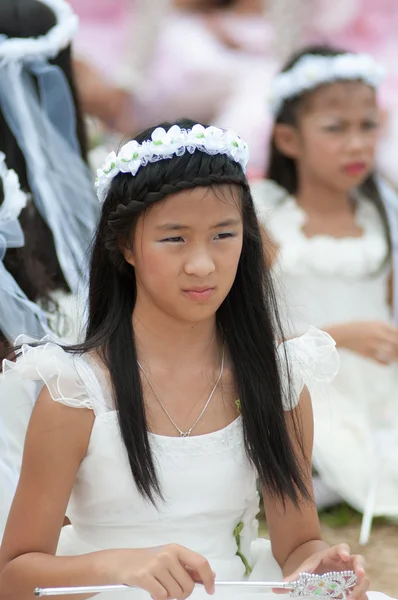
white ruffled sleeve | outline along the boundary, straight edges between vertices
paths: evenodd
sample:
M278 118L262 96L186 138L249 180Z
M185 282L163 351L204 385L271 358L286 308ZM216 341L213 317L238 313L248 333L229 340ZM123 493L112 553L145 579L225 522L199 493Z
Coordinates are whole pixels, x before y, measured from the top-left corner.
M17 361L3 361L3 371L0 375L0 544L19 478L26 433L33 409L41 388L46 385L53 400L71 407L93 409L93 395L88 390L89 372L85 367L84 360L80 357L66 352L58 345L48 338L44 338L40 342L21 336L16 340L16 345L23 344L17 353ZM38 346L28 345L39 342Z
M17 353L17 361L3 361L3 372L1 376L6 380L11 377L14 381L18 379L45 383L53 400L72 407L93 409L93 405L89 397L90 395L81 375L82 361L80 357L67 352L47 337L42 339L37 346L33 346L26 342L32 343L37 342L21 335L16 341L16 345L22 344Z
M287 341L279 345L278 354L283 388L284 410L291 410L297 406L302 391L305 385L312 396L327 395L327 385L331 383L339 370L339 357L334 340L330 335L311 326L304 335Z

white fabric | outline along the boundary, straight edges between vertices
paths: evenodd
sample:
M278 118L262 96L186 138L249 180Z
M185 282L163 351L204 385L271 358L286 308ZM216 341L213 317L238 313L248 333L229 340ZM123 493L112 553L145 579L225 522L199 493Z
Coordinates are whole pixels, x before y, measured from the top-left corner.
M285 321L294 332L304 331L310 324L321 327L356 321L373 321L392 322L391 308L388 303L388 281L391 271L391 265L383 266L387 254L387 246L381 221L377 211L367 198L360 199L356 211L357 225L363 229L363 237L338 239L323 235L307 238L302 230L307 216L287 192L263 180L253 185L252 191L259 219L279 248L279 257L274 269L281 284L280 292ZM398 404L397 400L398 364L383 366L340 347L340 370L329 390L329 398L325 403L313 398L315 427L314 462L325 483L353 506L363 512L372 485L377 475L377 486L374 515L398 515Z
M52 59L62 50L70 44L78 29L78 19L71 7L65 0L39 0L44 4L48 6L54 14L56 19L56 24L45 35L31 38L8 38L1 36L6 41L2 41L0 45L0 65L9 62L13 62L46 58Z
M3 114L21 149L28 167L29 183L33 193L33 199L41 215L50 228L52 233L59 263L66 281L73 293L77 293L81 283L87 281L87 256L93 233L98 219L99 209L92 182L92 177L78 150L75 129L75 109L73 105L68 84L61 70L44 64L31 66L43 74L47 71L46 85L40 90L50 94L46 97L51 106L44 107L38 95L31 73L23 69L20 63L9 63L1 69L0 102ZM56 125L47 113L51 109L51 114L57 119ZM65 103L61 108L61 100Z
M0 423L10 424L0 437L0 463L1 489L5 491L5 471L12 472L14 484L19 469L28 413L31 408L31 393L24 394L25 386L47 384L53 400L72 407L92 408L96 415L86 456L79 469L67 512L72 525L62 529L58 550L59 555L74 555L103 548L144 547L174 542L185 545L207 556L219 579L242 579L246 568L236 554L237 548L233 533L239 522L245 523L241 537L242 552L253 567L252 580L278 579L283 575L272 556L269 541L257 539L257 515L259 508L259 498L256 485L256 474L244 451L241 417L223 429L206 435L178 438L150 434L150 442L156 457L160 481L166 501L156 509L141 497L132 479L108 385L102 372L91 358L72 356L44 339L44 345L34 348L24 345L17 361L4 363L4 373L0 378ZM329 336L313 329L300 340L291 340L280 346L278 352L283 374L285 350L290 357L296 393L292 406L298 402L298 394L304 383L311 388L313 382L329 382L336 372L335 345ZM0 527L4 522L12 494L9 489L7 494L0 495ZM143 595L139 592L130 592L125 597L136 599ZM103 594L103 599L116 600L117 594ZM195 596L204 593L197 589Z
M27 195L21 190L19 180L16 172L12 169L8 169L6 163L6 157L4 153L0 151L0 177L2 181L4 199L0 207L0 221L14 220L18 218L22 209L26 206L27 200Z
M3 260L8 248L21 248L24 244L24 234L18 218L27 201L27 195L21 190L18 177L15 171L7 168L4 154L0 151L0 177L2 185L4 199L0 206L0 330L7 340L11 343L22 331L26 331L33 335L40 337L47 333L48 329L44 315L37 305L29 300L4 265Z

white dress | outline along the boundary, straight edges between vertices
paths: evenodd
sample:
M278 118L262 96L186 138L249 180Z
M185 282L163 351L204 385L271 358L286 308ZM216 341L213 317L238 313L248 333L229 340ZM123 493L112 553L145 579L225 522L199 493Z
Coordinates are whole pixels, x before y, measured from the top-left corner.
M76 555L100 549L148 547L171 543L181 544L206 556L219 579L243 579L247 568L237 553L237 536L240 540L241 551L253 570L249 578L256 580L280 580L282 573L272 554L269 541L258 538L257 516L259 509L259 495L257 489L257 476L245 453L241 417L222 430L208 434L183 438L150 434L150 442L157 461L159 477L165 500L156 508L141 497L132 478L111 397L102 372L91 359L69 355L53 343L34 348L25 345L17 362L4 362L4 372L0 379L0 414L3 424L8 423L2 443L0 435L0 457L5 463L12 461L14 473L19 469L21 448L27 425L19 420L13 409L19 410L18 385L28 381L39 389L46 383L54 400L72 407L85 407L94 410L95 418L87 453L79 468L66 513L72 524L62 529L58 549L58 555ZM286 342L287 353L290 357L294 398L297 403L304 383L314 395L332 380L338 368L338 358L333 339L313 328L300 338ZM131 591L122 597L136 599L146 596L143 592ZM117 593L103 593L104 600L115 600L120 597ZM3 515L8 511L10 499L3 498ZM197 588L195 596L204 592Z
M391 265L384 266L387 254L387 246L380 218L373 204L365 198L360 199L356 212L357 224L364 232L362 237L338 239L323 235L307 238L302 230L306 220L305 213L288 193L271 182L259 181L251 187L259 219L279 248L279 258L274 268L279 283L285 322L296 334L311 325L324 328L333 324L357 321L381 321L392 324L391 310L388 301L388 279L391 272ZM369 506L374 515L398 516L398 365L384 366L341 348L339 372L329 391L329 400L323 402L313 399L315 428L314 463L325 483L359 511L363 512Z

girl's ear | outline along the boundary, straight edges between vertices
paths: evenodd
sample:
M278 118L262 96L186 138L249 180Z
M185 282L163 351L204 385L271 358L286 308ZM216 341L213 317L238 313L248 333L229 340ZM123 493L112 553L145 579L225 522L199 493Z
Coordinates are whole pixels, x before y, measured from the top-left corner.
M297 159L299 154L299 139L298 132L296 128L290 125L284 124L276 124L274 128L273 136L276 147L280 153L288 157L288 158Z
M135 267L135 259L131 242L127 241L128 242L121 243L119 247L120 251L124 257L127 263L134 267Z

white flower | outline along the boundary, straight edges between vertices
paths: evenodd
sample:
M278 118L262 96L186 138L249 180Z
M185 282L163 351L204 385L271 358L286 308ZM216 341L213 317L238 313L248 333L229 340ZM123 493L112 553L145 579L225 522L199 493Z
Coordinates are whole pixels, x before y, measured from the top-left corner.
M115 152L113 150L107 157L103 166L101 170L97 173L99 178L104 177L108 179L112 179L119 171L118 160Z
M142 146L135 140L132 140L123 146L119 153L117 157L117 163L120 171L124 173L130 173L135 176L141 164L142 151L141 153Z
M303 85L309 86L322 80L322 77L324 73L324 69L321 65L314 63L308 62L300 71L301 80Z
M4 186L4 201L3 206L6 202L9 197L12 201L12 206L9 207L10 213L10 218L17 218L22 210L26 206L27 202L27 195L21 190L19 180L17 175L14 170L9 170L6 177L5 181L3 182Z
M151 148L154 154L165 157L174 154L182 154L181 150L184 146L184 138L182 130L178 125L173 125L167 132L162 128L156 128L151 136L152 141Z
M178 156L182 155L185 151L186 134L178 125L174 125L168 130L167 135L167 140L169 148L171 153L175 153Z
M188 138L194 148L199 147L204 145L206 140L205 137L205 133L206 129L203 125L199 124L195 124L192 128L188 133Z
M205 137L205 143L206 149L210 151L210 152L222 149L223 143L224 131L221 129L213 126L209 126L211 127L206 128L204 133Z
M0 176L3 186L4 200L0 207L0 219L4 221L16 219L18 218L22 209L26 206L27 200L27 195L21 190L19 180L16 173L13 169L8 170L5 161L5 155L0 152Z
M241 163L244 169L246 167L248 160L249 153L247 144L232 130L225 131L225 140L228 151L229 156L233 158L237 162Z
M364 74L364 65L366 73L366 66L363 62L362 57L358 55L342 54L344 55L337 56L333 64L333 73L336 79L362 79Z
M99 174L98 175L95 181L95 186L97 190L97 196L101 204L105 201L110 186L111 180L105 179L106 178L101 178Z
M283 73L276 81L274 96L280 96L283 98L287 97L293 92L294 84L294 73Z
M165 144L166 144L167 133L166 132L164 128L158 127L152 132L151 136L152 142L154 146L161 146Z

